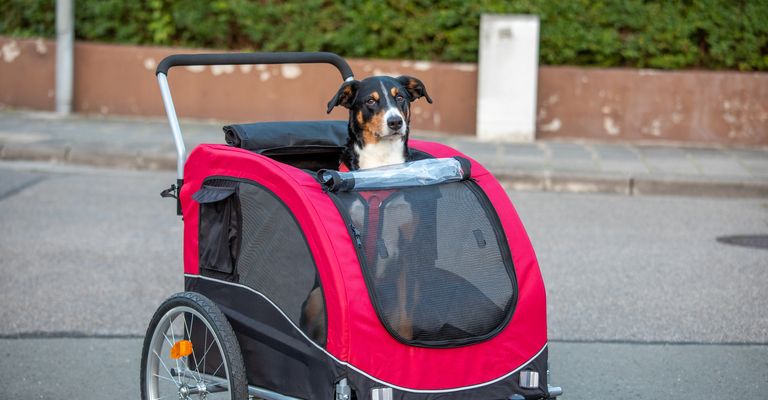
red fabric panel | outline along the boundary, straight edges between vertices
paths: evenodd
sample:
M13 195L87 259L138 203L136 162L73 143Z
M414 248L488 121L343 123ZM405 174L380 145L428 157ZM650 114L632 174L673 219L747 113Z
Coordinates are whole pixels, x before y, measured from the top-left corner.
M191 153L185 166L185 179L181 194L185 222L184 235L185 274L198 274L198 236L199 206L191 197L201 186L204 179L210 176L225 176L253 180L268 188L284 202L295 216L306 237L316 263L325 297L328 316L327 350L338 357L345 357L346 335L342 328L347 325L345 312L346 300L342 271L336 264L334 241L351 242L344 223L330 198L323 193L318 183L308 174L300 170L248 151L223 145L200 145ZM354 261L341 259L347 263L356 263L356 256Z

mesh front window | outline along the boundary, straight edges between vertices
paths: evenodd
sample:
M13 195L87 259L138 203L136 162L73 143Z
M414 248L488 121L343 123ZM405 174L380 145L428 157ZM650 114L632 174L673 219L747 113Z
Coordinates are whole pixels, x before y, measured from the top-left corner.
M389 190L337 193L338 204L350 223L350 230L357 244L363 270L377 314L392 335L405 343L433 347L457 346L487 339L502 329L511 315L515 300L516 284L509 249L495 213L486 197L473 182L466 181L438 185Z

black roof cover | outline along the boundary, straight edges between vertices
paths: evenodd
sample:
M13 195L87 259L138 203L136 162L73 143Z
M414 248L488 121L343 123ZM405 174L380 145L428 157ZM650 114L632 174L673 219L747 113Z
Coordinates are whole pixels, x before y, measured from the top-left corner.
M266 122L228 125L223 127L226 143L230 145L260 153L275 151L286 153L294 149L299 151L313 149L319 150L326 149L340 149L346 146L348 136L347 121L288 121L284 122Z

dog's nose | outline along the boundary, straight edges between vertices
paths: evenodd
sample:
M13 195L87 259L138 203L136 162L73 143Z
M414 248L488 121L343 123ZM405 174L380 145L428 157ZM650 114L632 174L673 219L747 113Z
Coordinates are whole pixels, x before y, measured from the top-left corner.
M398 130L403 126L403 122L402 118L398 116L394 116L387 119L387 124L390 129L394 131Z

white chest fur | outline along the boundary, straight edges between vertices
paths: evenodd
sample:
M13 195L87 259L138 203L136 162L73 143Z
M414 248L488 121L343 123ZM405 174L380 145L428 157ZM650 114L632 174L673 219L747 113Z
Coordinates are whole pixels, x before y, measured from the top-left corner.
M357 148L359 156L359 167L362 169L374 168L387 165L400 164L405 162L403 153L404 143L402 139L384 140L374 144L366 144L361 148Z

